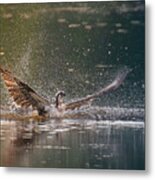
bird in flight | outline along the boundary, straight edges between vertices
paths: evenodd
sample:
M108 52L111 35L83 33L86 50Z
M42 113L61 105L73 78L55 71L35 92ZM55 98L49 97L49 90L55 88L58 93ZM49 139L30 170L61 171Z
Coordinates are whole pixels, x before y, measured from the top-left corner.
M25 109L32 107L32 109L37 110L38 114L38 115L43 116L47 115L50 111L52 108L52 112L56 111L60 113L67 112L65 111L79 109L84 106L90 104L94 100L99 97L104 95L117 89L122 83L130 71L131 70L126 68L125 70L119 73L112 83L98 91L92 94L79 99L70 101L65 103L64 100L65 92L63 91L58 91L55 97L55 104L52 104L46 99L41 96L27 84L22 81L13 75L9 70L5 69L0 66L0 72L2 76L7 89L15 104Z

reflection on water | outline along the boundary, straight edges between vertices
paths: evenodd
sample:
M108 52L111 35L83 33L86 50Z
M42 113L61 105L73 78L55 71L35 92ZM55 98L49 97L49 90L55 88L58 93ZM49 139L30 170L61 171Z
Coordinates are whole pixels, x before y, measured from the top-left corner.
M144 122L124 121L114 121L76 120L66 120L50 120L45 123L32 124L32 122L24 125L24 122L7 121L2 121L1 138L1 144L3 147L2 152L2 165L9 166L40 167L83 168L104 168L109 169L113 168L128 169L144 169Z
M65 100L68 101L72 98L78 98L92 93L112 81L121 68L126 66L132 69L132 71L122 86L115 92L97 100L94 105L106 106L105 110L106 114L102 113L102 108L99 110L91 108L84 118L65 119L61 120L55 120L51 119L46 122L35 122L31 120L23 122L12 120L8 121L1 118L1 165L6 166L54 167L91 168L145 169L144 134L144 103L145 93L144 68L144 1L130 2L124 2L61 3L36 4L0 5L1 36L0 55L0 64L11 69L18 77L26 82L31 86L40 94L52 101L52 98L58 90L64 90L67 95ZM5 106L8 102L8 97L3 83L0 83L1 93L1 103Z

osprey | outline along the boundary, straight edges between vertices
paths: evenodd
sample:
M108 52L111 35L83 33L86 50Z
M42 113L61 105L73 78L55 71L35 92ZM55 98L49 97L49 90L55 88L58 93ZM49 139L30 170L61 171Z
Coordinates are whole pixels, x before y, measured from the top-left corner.
M50 112L55 113L55 111L60 114L69 110L79 109L80 108L86 105L88 105L96 98L113 91L117 89L122 83L130 71L131 70L127 69L118 74L118 75L112 83L98 91L92 94L76 100L73 100L70 102L65 103L63 99L64 99L65 93L64 91L58 91L55 97L55 104L51 104L48 100L42 97L28 85L13 75L9 70L5 69L0 66L0 72L4 80L4 81L9 93L16 105L20 106L20 107L25 109L31 107L39 113L37 114L41 116L45 116L49 113L50 115Z

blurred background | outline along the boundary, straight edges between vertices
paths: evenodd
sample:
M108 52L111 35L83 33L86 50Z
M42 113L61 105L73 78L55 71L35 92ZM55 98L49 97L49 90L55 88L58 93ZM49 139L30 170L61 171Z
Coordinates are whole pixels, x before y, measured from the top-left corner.
M144 107L144 79L145 75L144 70L145 61L144 60L145 54L144 49L145 45L144 38L144 1L136 2L109 2L69 3L57 3L35 4L23 4L1 5L0 13L1 29L0 63L11 70L21 79L25 81L41 94L51 100L58 90L64 90L67 95L67 100L83 96L94 92L112 81L120 70L126 66L132 69L132 73L130 74L123 87L114 93L99 100L96 104L105 105L109 105L131 107ZM5 99L5 93L2 89L2 99Z

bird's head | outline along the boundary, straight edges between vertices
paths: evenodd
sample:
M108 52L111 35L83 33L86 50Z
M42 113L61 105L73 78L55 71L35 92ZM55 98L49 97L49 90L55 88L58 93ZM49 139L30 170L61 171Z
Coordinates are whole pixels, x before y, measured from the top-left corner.
M65 92L63 91L58 91L55 96L56 102L55 100L56 105L56 109L57 108L63 104L64 100L64 96L66 96Z

